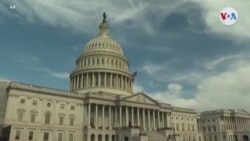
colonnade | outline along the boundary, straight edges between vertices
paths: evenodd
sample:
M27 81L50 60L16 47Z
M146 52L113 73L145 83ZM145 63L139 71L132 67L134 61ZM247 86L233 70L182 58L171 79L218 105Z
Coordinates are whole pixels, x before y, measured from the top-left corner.
M133 80L128 76L120 74L115 73L103 72L85 72L87 73L78 74L71 77L71 90L74 90L84 88L98 87L111 88L126 90L131 92L133 88Z
M250 122L250 118L238 117L222 117L222 119L220 120L224 121L224 125L223 123L222 128L223 131L228 130L234 130L249 129L250 127L249 128Z
M168 116L167 112L159 110L160 109L152 109L139 107L121 106L100 105L96 104L86 104L85 107L86 114L85 120L86 125L88 128L105 129L111 129L125 127L139 127L144 130L156 130L156 129L168 127L169 124L170 126L170 116Z

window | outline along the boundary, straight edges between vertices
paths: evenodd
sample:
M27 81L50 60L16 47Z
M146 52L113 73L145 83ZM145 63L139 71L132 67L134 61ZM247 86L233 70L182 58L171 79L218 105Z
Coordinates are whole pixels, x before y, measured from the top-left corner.
M63 125L64 121L64 117L62 116L60 116L59 119L59 125Z
M73 126L74 124L74 118L72 117L70 117L70 126Z
M69 141L73 141L73 134L71 132L69 135Z
M18 122L22 122L23 120L24 112L20 112L22 111L18 112Z
M32 105L36 106L37 104L37 100L33 100Z
M50 107L51 105L51 103L47 103L47 107Z
M214 141L217 141L217 136L214 136Z
M44 132L43 140L46 141L50 140L49 139L49 133L48 132Z
M63 135L64 134L60 133L58 135L58 141L62 141L62 137Z
M36 113L31 113L31 118L30 122L33 123L35 123L36 117Z
M21 135L21 131L20 130L16 130L15 140L20 140Z
M28 140L33 140L33 136L34 132L32 131L30 131L29 134Z
M74 105L71 105L71 110L74 110L75 109Z
M46 112L45 117L45 124L50 124L51 113L50 112Z
M21 104L25 104L25 99L21 99L20 102Z
M60 107L62 109L64 109L65 105L63 104L61 104Z
M214 127L214 131L216 131L216 127L214 125L213 129Z

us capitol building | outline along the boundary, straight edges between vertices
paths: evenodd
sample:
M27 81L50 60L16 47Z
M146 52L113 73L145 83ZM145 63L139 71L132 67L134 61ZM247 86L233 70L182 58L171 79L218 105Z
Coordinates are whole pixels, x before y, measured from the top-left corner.
M82 53L76 60L76 67L70 75L70 91L66 91L12 81L0 81L0 141L249 141L250 131L250 114L244 110L237 109L225 109L210 111L199 113L192 109L176 107L169 104L158 102L144 93L133 93L133 84L135 73L129 72L129 63L125 57L121 46L109 36L108 31L109 27L106 21L106 16L104 12L103 20L99 27L100 31L98 35L86 44Z

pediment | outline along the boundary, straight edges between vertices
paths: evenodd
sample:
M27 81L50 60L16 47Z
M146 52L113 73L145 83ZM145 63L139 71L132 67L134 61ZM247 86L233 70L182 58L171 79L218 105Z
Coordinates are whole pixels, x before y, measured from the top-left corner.
M122 101L134 102L139 103L150 104L155 105L159 103L153 99L145 94L144 93L140 93L138 94L134 94L134 95L123 98Z

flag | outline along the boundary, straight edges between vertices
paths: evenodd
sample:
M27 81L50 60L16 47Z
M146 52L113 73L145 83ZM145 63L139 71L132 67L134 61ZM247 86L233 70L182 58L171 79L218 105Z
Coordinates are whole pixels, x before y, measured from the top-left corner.
M135 71L132 75L132 76L134 79L137 75L137 71Z

